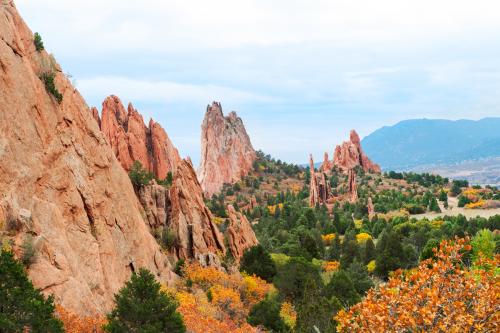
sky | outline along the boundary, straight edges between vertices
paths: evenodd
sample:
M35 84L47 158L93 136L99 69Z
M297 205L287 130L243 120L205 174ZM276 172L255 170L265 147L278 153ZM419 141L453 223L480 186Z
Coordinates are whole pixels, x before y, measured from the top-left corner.
M196 165L200 159L200 127L207 104L220 100L225 113L235 110L242 117L254 147L283 160L296 163L305 163L310 152L320 161L325 151L332 153L335 146L347 138L352 127L363 137L380 127L413 118L474 119L500 115L500 2L496 0L291 0L156 0L16 0L16 6L31 29L41 34L47 51L53 53L65 72L72 76L74 83L89 105L100 108L105 97L112 94L119 96L124 103L132 102L147 120L151 117L162 125L183 156L190 156Z

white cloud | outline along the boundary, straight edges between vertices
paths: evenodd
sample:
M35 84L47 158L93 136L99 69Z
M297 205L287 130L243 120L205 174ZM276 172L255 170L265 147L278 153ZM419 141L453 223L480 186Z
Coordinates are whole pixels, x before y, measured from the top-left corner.
M125 96L129 100L136 102L163 103L190 103L205 104L213 100L222 100L230 104L235 104L249 102L271 102L272 98L248 92L221 86L211 85L204 85L184 84L168 81L154 81L140 80L123 77L97 77L78 80L77 86L80 91L85 96L92 99L103 99L106 95L113 94L120 96Z

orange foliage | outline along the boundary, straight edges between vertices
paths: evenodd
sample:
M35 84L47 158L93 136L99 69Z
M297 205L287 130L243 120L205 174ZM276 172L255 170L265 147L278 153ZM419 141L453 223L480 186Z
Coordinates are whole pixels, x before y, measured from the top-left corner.
M63 323L65 332L70 333L103 333L102 327L106 322L104 318L99 316L87 317L81 317L73 313L66 310L60 305L56 305L56 312L57 316Z
M465 208L468 209L472 209L481 208L485 205L486 201L482 199L475 202L473 202L465 205Z
M436 262L429 259L422 262L417 269L406 271L397 270L387 283L379 288L370 290L364 301L354 306L347 311L340 311L336 317L339 332L481 332L498 332L500 320L500 286L499 277L494 272L500 261L500 257L496 256L493 260L481 258L474 268L465 268L461 259L463 250L471 250L467 239L458 239L454 241L443 241L436 253ZM489 269L481 269L477 267L489 267Z
M341 264L337 261L326 261L328 262L324 262L322 268L325 272L331 272L336 271L339 269L340 265Z
M265 281L255 276L242 275L238 273L228 274L211 267L202 267L196 263L184 267L184 279L179 286L179 290L174 294L179 302L178 311L182 314L185 324L189 331L196 333L204 333L235 332L248 333L257 332L257 329L252 327L246 322L246 318L252 306L264 299L271 288ZM187 281L191 282L189 288L185 287Z
M297 314L293 306L290 302L284 302L282 303L280 311L280 316L283 320L289 327L294 328L296 323L297 318Z

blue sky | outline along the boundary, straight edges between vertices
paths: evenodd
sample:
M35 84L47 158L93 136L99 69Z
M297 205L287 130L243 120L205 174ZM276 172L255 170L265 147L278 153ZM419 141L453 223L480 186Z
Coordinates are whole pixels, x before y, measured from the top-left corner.
M354 127L363 137L379 127L410 118L476 119L500 115L500 2L491 0L422 0L418 1L398 0L253 0L197 0L126 0L17 0L16 5L32 30L41 33L47 50L53 53L65 71L73 76L76 86L91 106L100 106L106 95L117 94L125 104L131 101L146 118L152 117L162 124L183 156L191 156L196 165L199 161L200 126L207 104L214 100L221 101L225 113L235 109L243 119L255 147L284 160L303 163L312 152L319 161L324 151L332 152L336 144L348 137L349 130Z

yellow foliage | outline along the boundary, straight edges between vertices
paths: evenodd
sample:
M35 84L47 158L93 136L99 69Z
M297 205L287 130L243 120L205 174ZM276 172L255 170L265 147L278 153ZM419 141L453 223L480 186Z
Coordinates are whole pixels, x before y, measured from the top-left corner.
M356 239L358 243L365 243L367 240L372 239L372 236L367 233L360 233L356 235Z
M481 199L479 201L467 204L465 206L466 209L471 209L482 208L486 202L484 201L486 200Z
M220 217L215 216L214 215L213 220L215 223L215 224L219 225L223 223L224 223L225 219Z
M463 189L462 194L465 196L477 196L481 191L478 189L470 188L468 188L464 190Z
M376 262L375 260L371 260L367 265L367 269L369 273L371 273L375 271L376 267Z
M276 210L276 206L277 208L278 206L281 211L283 208L283 204L281 203L277 205L267 206L269 207L267 207L270 213L274 215Z
M440 227L444 222L443 220L435 219L437 220L433 220L431 223L431 225L435 228L440 228Z
M283 302L281 306L280 312L280 316L287 325L293 329L295 328L295 326L297 318L297 314L293 306L290 302Z
M1 250L4 251L8 252L12 251L12 248L7 238L3 238L1 244L2 242L1 246Z
M285 254L281 253L271 253L270 255L272 259L276 266L280 267L285 265L290 259L290 257Z
M228 313L232 319L235 317L239 319L245 318L244 306L241 300L240 295L238 292L232 289L224 287L220 285L213 285L209 290L212 297L211 303L217 306L223 310L221 311Z
M354 222L355 227L356 229L360 229L362 227L363 221L359 219L355 219Z
M244 285L245 286L243 294L245 300L252 304L255 304L265 298L266 294L271 290L272 286L262 279L254 275L250 276L246 275L243 275Z
M322 241L323 239L324 244L328 246L331 245L332 241L335 239L336 235L335 233L329 233L331 234L321 235Z

